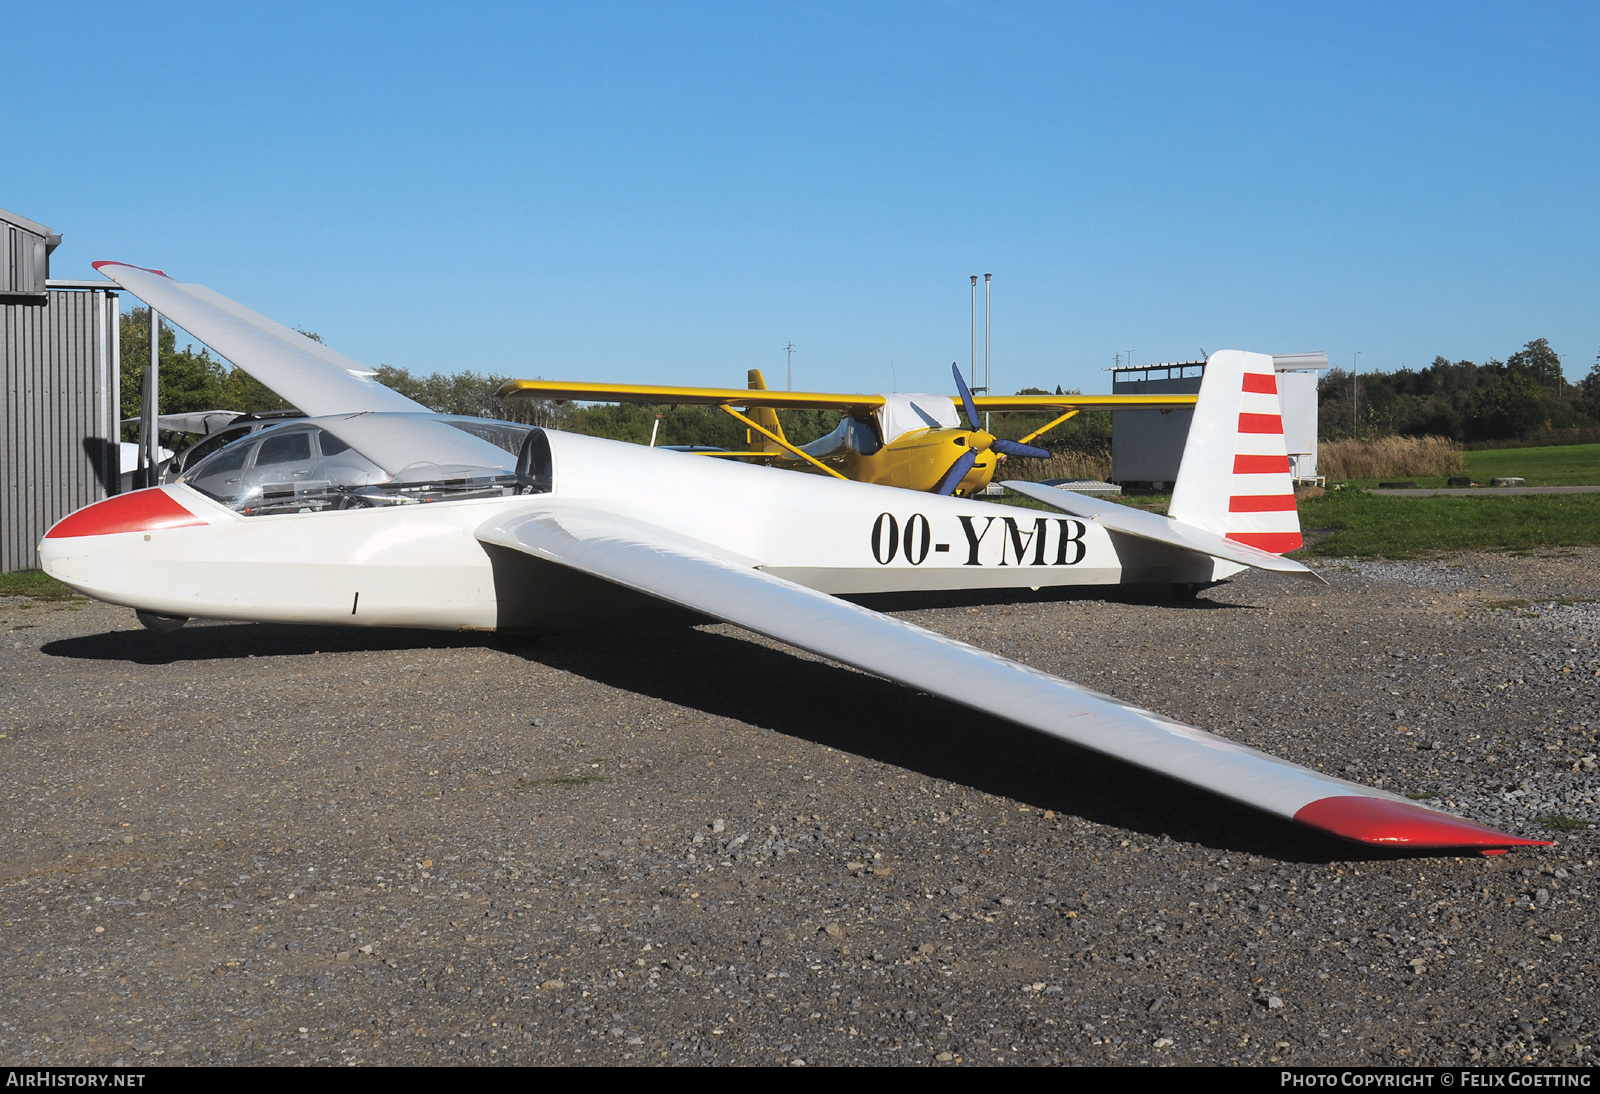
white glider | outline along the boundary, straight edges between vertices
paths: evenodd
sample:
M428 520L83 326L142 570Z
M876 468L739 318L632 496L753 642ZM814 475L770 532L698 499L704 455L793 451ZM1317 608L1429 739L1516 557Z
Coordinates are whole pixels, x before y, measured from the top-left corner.
M66 517L39 545L44 569L89 596L134 608L160 629L193 617L331 624L522 630L564 626L639 594L678 605L1329 833L1377 846L1501 850L1535 843L1298 766L845 600L830 594L1140 582L1205 583L1253 565L1304 576L1311 571L1280 554L1300 544L1269 356L1228 351L1211 357L1169 520L1027 484L1010 484L1065 511L1063 516L692 456L509 423L436 415L376 383L362 366L209 290L128 265L97 262L96 267L311 416L231 444L186 471L178 483L111 498Z

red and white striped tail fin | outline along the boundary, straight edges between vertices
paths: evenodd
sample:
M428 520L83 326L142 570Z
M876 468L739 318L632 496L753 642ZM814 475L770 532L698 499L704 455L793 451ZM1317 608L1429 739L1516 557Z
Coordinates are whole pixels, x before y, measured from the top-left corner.
M1275 554L1283 554L1303 546L1272 359L1269 355L1223 350L1209 357L1168 514L1172 519Z

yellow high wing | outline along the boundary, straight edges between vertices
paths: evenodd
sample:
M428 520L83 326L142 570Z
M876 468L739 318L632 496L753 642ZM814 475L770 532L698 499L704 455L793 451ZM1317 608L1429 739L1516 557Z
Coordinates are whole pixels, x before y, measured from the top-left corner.
M510 380L496 392L501 397L545 398L557 401L624 402L654 405L714 405L746 426L752 451L710 454L740 458L773 459L792 468L818 471L835 477L922 490L937 490L957 455L969 448L986 452L958 486L956 493L969 496L987 486L997 465L995 454L988 452L991 435L970 429L929 429L883 440L883 445L871 453L847 451L818 459L786 438L774 412L779 409L837 410L876 431L873 413L888 402L883 395L777 391L768 390L759 370L749 370L750 387L742 389L525 380ZM979 412L1055 412L1051 421L1020 440L1029 443L1086 409L1169 409L1194 407L1195 395L1072 395L973 396ZM959 397L951 396L952 403L961 410Z
M667 405L724 405L794 409L872 410L885 404L883 395L860 395L775 391L747 388L728 389L724 388L566 382L538 380L509 380L497 391L498 396L543 398L557 401L618 402Z

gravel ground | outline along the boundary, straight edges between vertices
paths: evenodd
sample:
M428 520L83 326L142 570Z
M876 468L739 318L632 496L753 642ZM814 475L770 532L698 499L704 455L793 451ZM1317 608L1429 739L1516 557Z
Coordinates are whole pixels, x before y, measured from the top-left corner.
M1532 556L1462 555L1426 563L1323 562L1328 588L1252 574L1184 604L1141 590L883 600L881 608L1300 762L1415 795L1474 819L1557 843L1496 858L1379 856L728 628L658 621L517 645L451 634L211 623L161 637L138 628L129 611L83 602L0 600L0 772L10 822L0 858L0 1058L11 1064L278 1063L1435 1063L1585 1062L1597 1027L1595 831L1600 605L1588 602L1600 549Z

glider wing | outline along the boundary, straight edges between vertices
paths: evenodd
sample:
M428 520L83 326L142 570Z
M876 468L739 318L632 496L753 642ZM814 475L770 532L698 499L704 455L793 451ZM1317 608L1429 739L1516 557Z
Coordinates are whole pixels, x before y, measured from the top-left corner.
M552 506L518 510L484 524L476 533L480 540L550 561L728 622L840 662L1131 763L1323 831L1370 844L1415 847L1468 847L1495 851L1532 842L1417 806L1393 795L1336 779L1157 715L950 638L762 572L745 559L600 509Z
M163 273L116 262L93 262L94 267L309 416L366 412L431 412L428 408L373 380L374 371L286 326L249 309L201 285L176 282Z

